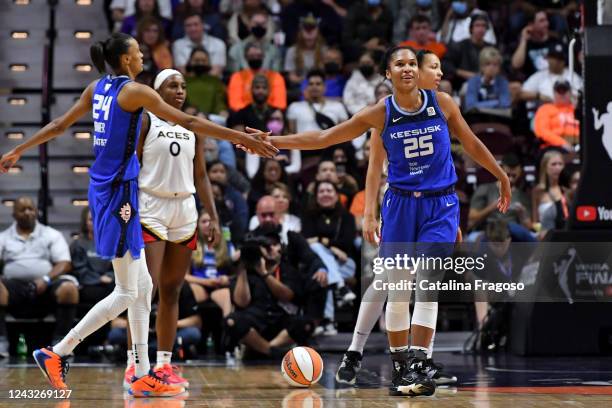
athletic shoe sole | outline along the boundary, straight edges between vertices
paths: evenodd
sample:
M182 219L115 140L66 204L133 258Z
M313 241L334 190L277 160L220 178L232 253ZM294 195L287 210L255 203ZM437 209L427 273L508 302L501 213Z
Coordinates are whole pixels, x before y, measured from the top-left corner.
M341 384L354 385L355 385L356 381L356 376L354 377L349 381L345 380L340 378L338 373L336 373L335 379L337 380L335 381Z
M53 384L46 370L43 366L39 361L37 357L37 351L39 350L35 350L32 354L34 360L41 371L47 380L50 385L55 389L63 389L61 388L56 388ZM45 353L39 352L40 354L44 354Z
M458 380L457 381L457 377L453 376L454 377L446 377L435 379L436 378L433 379L437 386L438 385L445 385L456 384Z
M421 384L412 384L410 385L393 387L389 389L389 396L408 396L412 397L419 396L429 396L433 395L435 391L435 387L433 387Z

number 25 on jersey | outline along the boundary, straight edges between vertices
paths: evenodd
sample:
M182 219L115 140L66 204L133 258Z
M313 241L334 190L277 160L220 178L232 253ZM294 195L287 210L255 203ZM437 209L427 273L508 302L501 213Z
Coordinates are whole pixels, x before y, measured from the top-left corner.
M417 157L431 155L434 151L434 147L432 141L433 135L429 134L430 135L422 135L422 136L405 139L404 138L403 142L406 146L404 147L405 157L409 159Z

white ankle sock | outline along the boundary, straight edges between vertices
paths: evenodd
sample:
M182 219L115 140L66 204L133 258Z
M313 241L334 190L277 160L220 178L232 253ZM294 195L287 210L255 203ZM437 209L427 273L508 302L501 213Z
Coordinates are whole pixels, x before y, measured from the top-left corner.
M77 332L74 327L60 342L53 346L53 352L63 357L70 354L74 349L83 339L81 335Z
M389 348L392 353L408 351L408 347L407 345L405 346L400 346L396 347L390 346Z
M427 354L428 352L428 348L426 347L414 346L410 346L410 350L415 350L422 351Z
M148 374L150 367L149 359L148 354L148 344L133 344L132 348L134 357L135 367L135 376L138 378Z
M132 350L128 350L127 353L127 367L129 367L133 365L134 363L134 354Z
M434 344L435 334L435 330L434 332L431 339L428 349L427 354L427 358L430 359L432 358Z
M171 363L172 353L173 352L163 351L157 351L157 357L156 364L155 368L160 368L165 365Z

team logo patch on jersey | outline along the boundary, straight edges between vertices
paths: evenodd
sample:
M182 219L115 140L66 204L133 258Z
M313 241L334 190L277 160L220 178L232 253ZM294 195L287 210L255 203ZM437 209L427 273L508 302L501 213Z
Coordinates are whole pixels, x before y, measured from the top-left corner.
M435 113L435 108L430 106L430 107L427 108L427 112L428 116L435 116L436 112Z
M119 211L119 215L122 220L127 224L129 221L131 217L132 213L132 209L130 203L125 203L121 208Z

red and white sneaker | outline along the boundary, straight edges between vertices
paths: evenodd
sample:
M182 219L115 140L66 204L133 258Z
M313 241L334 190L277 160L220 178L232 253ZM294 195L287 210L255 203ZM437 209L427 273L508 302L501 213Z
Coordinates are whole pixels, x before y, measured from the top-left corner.
M129 390L132 383L132 380L135 375L135 364L131 364L125 369L123 385L124 390Z
M154 374L168 383L174 385L183 387L188 389L189 385L188 380L182 377L178 374L181 370L176 366L168 364L164 364L162 367L158 367L154 368Z

